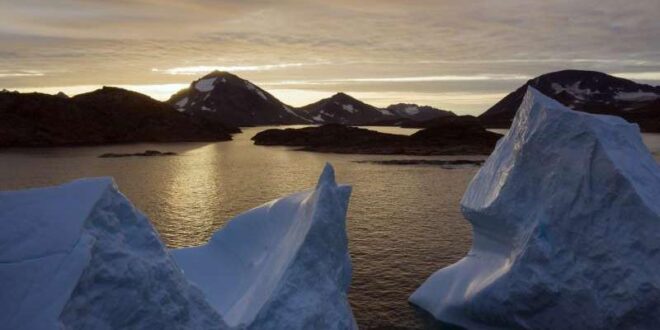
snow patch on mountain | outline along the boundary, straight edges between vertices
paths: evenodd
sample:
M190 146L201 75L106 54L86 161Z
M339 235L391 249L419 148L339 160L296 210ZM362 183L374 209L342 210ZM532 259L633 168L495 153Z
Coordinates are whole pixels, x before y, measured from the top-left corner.
M408 107L407 107L403 110L409 115L414 115L420 112L419 108L415 106L410 106Z
M573 111L529 87L509 131L473 179L461 201L461 211L473 226L473 246L467 256L455 264L437 271L410 297L410 301L426 310L439 320L472 329L548 328L553 329L654 329L660 322L660 273L658 269L660 262L660 168L643 143L637 126L617 117L591 114Z
M660 97L657 93L649 92L638 91L636 92L618 92L614 97L615 99L625 101L652 101L656 99L660 98Z
M186 110L185 107L187 104L189 100L189 98L188 97L184 97L184 98L175 103L177 110L181 112Z
M350 113L355 113L356 111L356 110L352 104L342 104L342 109Z
M320 115L323 115L329 117L333 117L336 115L333 113L327 112L326 110L322 110L320 113Z
M258 94L262 99L267 100L267 97L261 90L251 83L247 81L245 81L245 84L248 89Z
M557 95L558 93L565 92L575 97L575 98L583 100L590 96L594 92L587 88L580 88L581 81L577 81L571 85L566 86L556 83L552 83L551 86Z
M209 92L213 90L216 79L215 77L213 77L209 78L203 79L194 84L196 90L200 92Z
M283 105L283 109L288 112L288 113L293 115L307 122L311 122L310 121L309 119L304 117L300 115L288 106L287 105Z

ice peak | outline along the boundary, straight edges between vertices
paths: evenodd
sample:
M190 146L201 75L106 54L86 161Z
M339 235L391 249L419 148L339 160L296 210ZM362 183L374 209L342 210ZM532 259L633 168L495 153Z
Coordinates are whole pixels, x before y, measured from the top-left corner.
M409 299L443 321L471 328L650 328L660 320L660 307L655 303L660 297L660 291L647 292L646 284L660 282L660 276L652 265L660 264L660 257L656 252L660 247L660 207L656 200L660 193L660 168L642 142L638 127L618 117L585 113L571 110L529 86L511 128L473 179L461 201L461 211L473 226L473 244L470 253L459 262L435 273ZM613 272L627 274L623 280L614 276L599 276ZM626 292L622 296L611 292Z
M351 277L351 268L345 220L350 194L350 186L335 186L333 167L327 163L316 190L309 190L275 200L233 218L220 230L214 234L208 244L198 247L178 249L172 252L176 261L183 270L186 277L203 291L211 304L231 327L245 329L357 329L347 298Z
M335 176L335 172L333 167L330 163L326 163L317 183L317 188L323 185L329 184L330 185L336 185Z

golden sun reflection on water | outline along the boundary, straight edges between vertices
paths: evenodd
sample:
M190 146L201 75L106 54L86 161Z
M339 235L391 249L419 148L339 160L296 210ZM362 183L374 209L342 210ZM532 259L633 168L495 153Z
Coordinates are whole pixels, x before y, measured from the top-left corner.
M178 219L176 223L166 223L162 224L167 230L161 230L161 235L168 243L174 241L182 245L194 245L199 242L208 239L209 234L216 230L214 219L213 209L222 203L221 184L221 177L219 173L222 169L218 166L214 166L221 155L210 151L214 145L208 145L203 147L188 151L183 157L193 157L197 158L196 166L185 166L175 167L170 175L168 175L169 181L162 185L163 192L164 209L171 210L171 218ZM184 234L176 234L177 231Z

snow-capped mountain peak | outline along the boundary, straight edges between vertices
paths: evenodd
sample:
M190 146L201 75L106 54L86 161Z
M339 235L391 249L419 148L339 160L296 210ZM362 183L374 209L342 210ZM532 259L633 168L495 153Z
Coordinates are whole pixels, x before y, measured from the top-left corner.
M479 118L489 127L508 127L522 101L526 88L530 86L551 97L573 110L592 113L600 113L620 116L632 122L638 123L643 130L652 131L660 131L660 87L637 83L629 80L613 76L600 72L576 70L566 70L544 74L528 81L527 83L508 95L485 112Z
M336 123L354 125L368 124L381 119L384 117L383 113L377 108L356 99L344 93L340 92L330 97L303 107L299 110L313 120L316 123Z
M192 82L189 88L183 90L172 96L168 102L173 105L180 111L213 119L223 123L236 126L256 125L291 124L305 124L311 121L298 113L261 88L249 81L227 72L214 71L199 79Z

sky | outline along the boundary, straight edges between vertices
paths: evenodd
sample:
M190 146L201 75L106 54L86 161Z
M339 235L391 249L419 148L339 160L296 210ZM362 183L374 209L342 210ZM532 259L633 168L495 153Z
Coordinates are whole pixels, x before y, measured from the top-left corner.
M301 106L342 91L379 107L401 102L430 105L464 114L479 114L527 80L543 73L569 68L601 71L653 85L660 85L660 0L441 0L335 0L331 1L257 0L0 0L0 89L75 94L92 90L104 85L125 87L162 100L214 69L229 71L255 83L290 105Z

